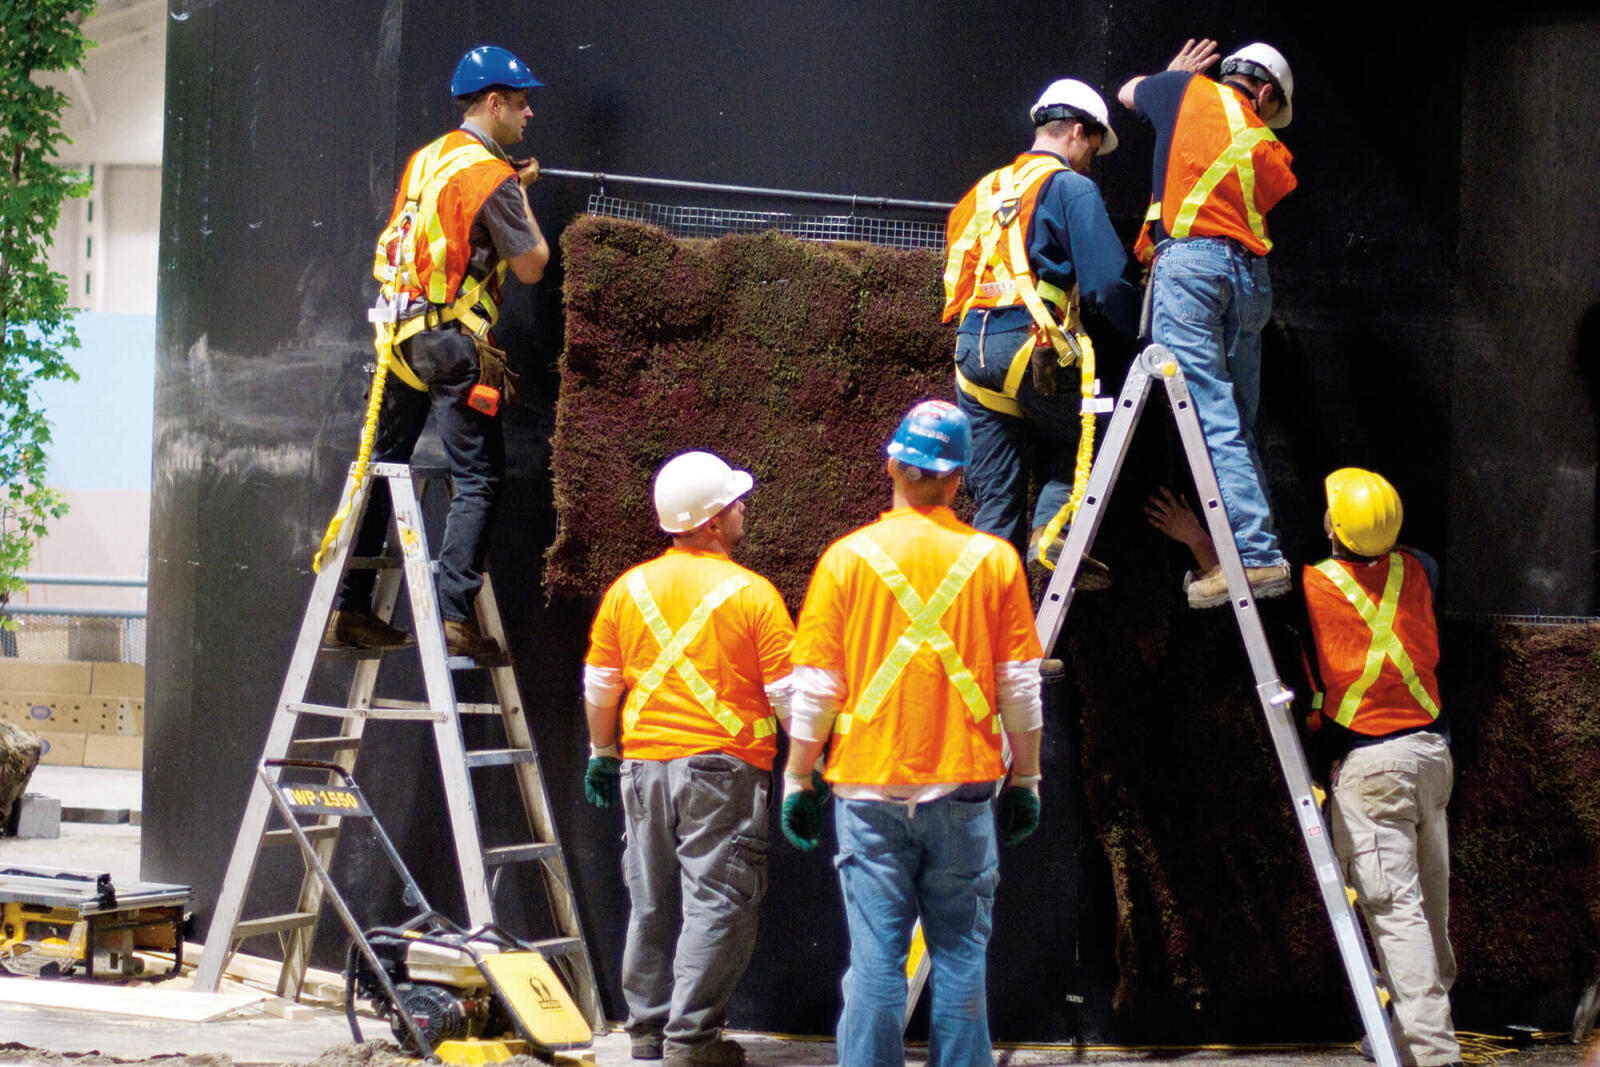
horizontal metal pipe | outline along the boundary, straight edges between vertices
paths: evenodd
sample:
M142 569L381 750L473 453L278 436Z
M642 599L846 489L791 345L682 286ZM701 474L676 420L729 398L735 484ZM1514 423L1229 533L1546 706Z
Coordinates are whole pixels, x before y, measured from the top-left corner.
M25 573L17 576L30 585L51 585L137 587L147 586L147 579L142 577L124 577L93 575L47 574L29 574Z
M15 604L0 605L0 613L12 616L57 616L147 619L147 610L140 608L77 607L45 605Z
M547 168L540 168L540 176L596 181L602 184L609 182L788 199L849 204L853 210L858 207L879 209L890 208L949 211L955 205L940 202L813 192L626 175Z

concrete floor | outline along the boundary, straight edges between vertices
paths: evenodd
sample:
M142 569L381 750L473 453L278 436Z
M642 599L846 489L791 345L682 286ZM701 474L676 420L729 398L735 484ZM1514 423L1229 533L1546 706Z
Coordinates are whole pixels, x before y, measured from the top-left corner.
M353 1042L343 1011L318 1006L292 1021L268 1015L256 1007L207 1023L182 1023L88 1011L36 1007L0 1001L0 1065L60 1062L48 1053L72 1056L94 1053L125 1060L177 1055L227 1055L237 1065L304 1063ZM1181 1059L1186 1066L1224 1062L1230 1067L1367 1067L1351 1046L1292 1049L1191 1050L1034 1048L996 1049L996 1061L1003 1067L1041 1067L1058 1064L1137 1065ZM137 879L139 872L139 825L63 822L61 838L34 840L0 839L0 863L111 872L115 881ZM41 766L30 782L29 791L61 799L64 808L138 812L141 772ZM745 1045L752 1067L821 1067L837 1063L833 1042L769 1035L731 1034ZM1497 1061L1503 1067L1567 1067L1581 1061L1578 1048L1554 1042ZM593 1049L599 1067L628 1067L632 1064L626 1035L616 1031L599 1036ZM371 1018L361 1019L364 1038L389 1038L387 1025ZM909 1048L908 1063L925 1063L926 1048Z

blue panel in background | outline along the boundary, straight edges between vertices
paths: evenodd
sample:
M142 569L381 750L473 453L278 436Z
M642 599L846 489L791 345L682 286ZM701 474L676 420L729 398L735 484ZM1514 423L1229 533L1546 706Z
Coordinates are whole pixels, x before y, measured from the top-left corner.
M70 362L80 377L78 382L46 382L36 388L52 428L53 441L49 458L49 484L60 489L149 489L151 484L156 317L152 315L84 312L76 316L75 327L82 347L68 354Z

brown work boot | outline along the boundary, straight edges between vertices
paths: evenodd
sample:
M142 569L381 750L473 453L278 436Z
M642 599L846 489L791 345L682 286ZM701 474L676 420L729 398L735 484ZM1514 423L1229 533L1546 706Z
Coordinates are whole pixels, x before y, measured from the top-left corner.
M1229 602L1230 592L1222 569L1219 564L1202 575L1194 576L1192 572L1185 576L1184 587L1189 606L1196 609L1214 608ZM1275 564L1262 567L1246 567L1245 572L1253 594L1258 600L1280 596L1289 592L1291 587L1290 566L1285 559Z
M710 1041L691 1045L669 1042L665 1050L665 1067L741 1067L745 1062L745 1052L742 1046L736 1042L725 1038L715 1038Z
M629 1030L631 1057L636 1060L661 1060L663 1056L664 1035L661 1027L642 1027L638 1030Z
M501 658L504 653L497 640L482 634L475 625L464 620L444 619L443 625L447 654L453 657L466 657L479 662Z
M1045 527L1035 527L1030 537L1028 567L1031 576L1047 585L1059 560L1059 556L1065 540L1065 530L1046 547L1042 563L1038 557L1038 547ZM1109 567L1086 553L1082 558L1075 578L1074 586L1079 592L1104 590L1112 585L1112 577Z
M323 641L327 647L379 650L407 647L414 642L413 636L366 612L335 609L330 616Z

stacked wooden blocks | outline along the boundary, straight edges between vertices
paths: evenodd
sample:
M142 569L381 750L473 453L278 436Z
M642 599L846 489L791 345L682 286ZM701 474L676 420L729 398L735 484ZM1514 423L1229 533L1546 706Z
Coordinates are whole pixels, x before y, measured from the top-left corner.
M127 663L0 659L0 720L11 722L37 734L44 743L43 764L138 769L142 764L145 667Z

